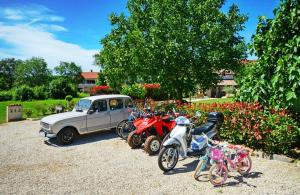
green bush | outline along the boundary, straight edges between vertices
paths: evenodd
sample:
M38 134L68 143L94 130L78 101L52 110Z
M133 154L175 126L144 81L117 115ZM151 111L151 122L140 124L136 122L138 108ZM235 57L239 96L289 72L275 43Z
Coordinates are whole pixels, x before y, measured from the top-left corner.
M12 91L0 91L0 101L8 101L13 99L13 96Z
M73 99L72 95L67 95L65 98L66 101L69 102Z
M33 113L32 109L25 109L27 108L23 109L23 113L25 114L26 118L30 118L31 117Z
M30 87L26 85L23 85L15 89L14 99L17 100L25 101L34 99L34 93L32 89L31 87L30 89Z
M77 95L77 87L73 84L68 81L68 80L62 78L58 78L51 81L49 87L49 96L55 99L62 99L66 97L68 95L72 95L70 96L76 97Z
M37 115L40 116L45 116L47 112L47 107L43 106L45 105L40 104L36 104L34 107L37 112Z
M48 111L48 113L52 114L56 112L56 106L54 105L49 105L47 109Z
M142 85L138 84L134 84L130 86L123 86L121 91L121 95L122 94L130 96L135 99L140 99L144 98L146 94L146 90L145 89Z
M88 94L90 93L79 92L78 91L77 95L79 98L83 98L91 96Z
M39 100L43 100L48 98L48 90L46 86L36 86L36 88L35 86L33 90L34 92L34 98Z

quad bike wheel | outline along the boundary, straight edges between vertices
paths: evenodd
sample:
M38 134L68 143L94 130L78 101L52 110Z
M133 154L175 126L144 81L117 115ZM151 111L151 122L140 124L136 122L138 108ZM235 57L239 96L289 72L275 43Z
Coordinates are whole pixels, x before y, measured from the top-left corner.
M142 141L141 136L136 134L135 131L132 131L128 136L127 141L129 145L132 149L140 147L142 145Z
M144 150L150 155L157 154L159 152L161 143L160 142L157 136L151 135L153 136L149 136L146 140L144 146Z

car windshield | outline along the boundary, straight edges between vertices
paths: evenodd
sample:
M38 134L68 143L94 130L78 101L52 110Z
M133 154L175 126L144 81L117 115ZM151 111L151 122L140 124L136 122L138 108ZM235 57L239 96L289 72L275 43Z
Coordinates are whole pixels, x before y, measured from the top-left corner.
M91 100L85 99L81 99L76 105L75 107L76 111L80 111L87 110L90 108L91 104Z

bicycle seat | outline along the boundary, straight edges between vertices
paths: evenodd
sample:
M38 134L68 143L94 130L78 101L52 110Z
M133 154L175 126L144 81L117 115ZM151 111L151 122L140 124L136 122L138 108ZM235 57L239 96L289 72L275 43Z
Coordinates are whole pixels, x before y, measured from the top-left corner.
M208 122L204 124L199 127L195 128L192 133L194 135L201 135L202 133L206 133L213 129L215 127L215 123Z

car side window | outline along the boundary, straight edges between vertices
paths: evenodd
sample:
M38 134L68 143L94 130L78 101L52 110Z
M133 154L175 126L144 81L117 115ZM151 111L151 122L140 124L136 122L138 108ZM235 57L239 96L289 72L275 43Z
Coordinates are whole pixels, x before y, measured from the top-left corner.
M116 110L124 108L123 107L123 99L110 99L109 101L109 105L111 110Z
M93 110L98 112L107 111L107 101L105 100L98 100L94 102L92 108Z
M127 98L125 100L125 108L133 108L134 106L134 105L131 99Z

